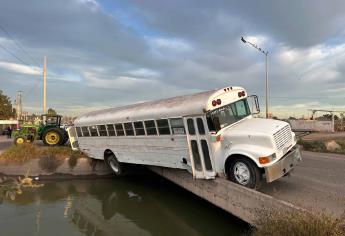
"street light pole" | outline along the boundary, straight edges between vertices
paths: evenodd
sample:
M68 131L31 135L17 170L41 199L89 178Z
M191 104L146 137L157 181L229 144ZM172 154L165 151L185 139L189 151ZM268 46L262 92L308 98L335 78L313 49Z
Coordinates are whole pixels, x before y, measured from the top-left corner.
M268 51L265 51L258 47L257 45L246 40L242 37L241 36L241 40L243 43L247 43L249 44L256 49L265 55L265 88L265 96L266 114L266 118L268 118L268 112L269 114L268 107Z

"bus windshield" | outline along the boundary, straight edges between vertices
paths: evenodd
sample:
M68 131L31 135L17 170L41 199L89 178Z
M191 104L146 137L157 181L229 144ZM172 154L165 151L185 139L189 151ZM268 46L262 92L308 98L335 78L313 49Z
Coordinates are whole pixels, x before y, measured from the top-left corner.
M248 104L247 99L243 99L216 109L211 111L207 113L207 121L209 128L210 131L215 131L217 132L222 129L250 115L251 113Z

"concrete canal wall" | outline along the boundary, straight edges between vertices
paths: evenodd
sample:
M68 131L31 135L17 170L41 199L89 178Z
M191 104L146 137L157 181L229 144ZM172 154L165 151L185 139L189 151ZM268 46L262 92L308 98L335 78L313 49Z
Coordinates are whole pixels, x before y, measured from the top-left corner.
M113 173L105 166L103 161L98 161L87 158L79 158L74 160L70 158L67 158L63 160L49 160L47 161L43 159L33 159L27 162L21 163L0 164L0 174L4 175L13 176L22 176L27 174L31 177L39 177L42 179L72 178L77 178L91 176L95 177L100 176L98 177L109 175Z
M255 225L256 220L264 210L282 210L286 211L305 210L292 204L275 198L257 191L242 187L227 180L222 178L218 178L211 180L193 179L190 173L182 170L157 167L148 167L154 172L182 187L200 197L219 207L245 221L253 225Z

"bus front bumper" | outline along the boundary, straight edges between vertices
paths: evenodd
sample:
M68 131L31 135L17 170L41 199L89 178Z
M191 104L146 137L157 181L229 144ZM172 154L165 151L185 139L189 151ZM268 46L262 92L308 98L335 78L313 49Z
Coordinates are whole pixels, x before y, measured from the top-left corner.
M302 160L299 147L297 144L296 146L292 148L289 152L273 165L265 168L266 181L269 182L276 180L289 173L297 164L299 162Z

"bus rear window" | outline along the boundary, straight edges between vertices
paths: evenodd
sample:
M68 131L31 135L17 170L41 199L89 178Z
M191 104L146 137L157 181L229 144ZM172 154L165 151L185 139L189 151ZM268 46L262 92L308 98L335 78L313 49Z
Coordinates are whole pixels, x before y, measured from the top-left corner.
M161 135L170 135L170 130L169 123L167 119L159 119L161 120L157 120L157 124L159 133Z
M132 123L130 122L126 123L124 123L124 127L126 135L127 136L134 136L134 132Z

